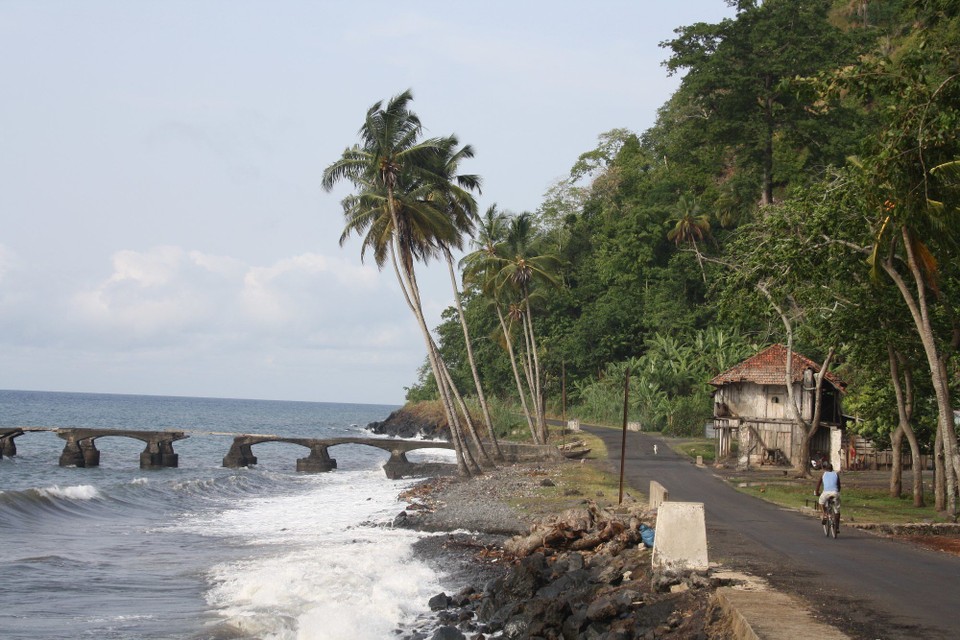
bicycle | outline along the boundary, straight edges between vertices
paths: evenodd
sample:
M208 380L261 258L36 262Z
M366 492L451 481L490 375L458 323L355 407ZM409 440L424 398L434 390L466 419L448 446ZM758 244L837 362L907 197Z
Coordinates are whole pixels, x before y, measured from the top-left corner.
M839 532L840 516L840 511L837 499L831 495L827 500L825 506L825 515L822 516L822 524L825 536L836 538Z

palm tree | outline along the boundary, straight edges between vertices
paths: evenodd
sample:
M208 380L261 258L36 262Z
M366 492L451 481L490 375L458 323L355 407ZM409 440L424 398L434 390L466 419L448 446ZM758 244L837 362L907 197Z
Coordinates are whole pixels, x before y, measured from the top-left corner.
M526 398L526 392L517 367L517 360L513 347L512 322L508 325L502 307L510 304L504 300L504 290L498 286L497 278L504 261L500 254L501 248L506 239L509 226L509 219L507 215L499 211L496 204L490 206L479 220L476 236L473 245L476 249L461 260L464 283L478 288L497 315L501 331L502 345L507 351L522 408L534 443L540 443L540 435L534 423Z
M368 109L365 120L359 131L360 142L344 150L342 156L323 171L322 187L328 192L339 182L347 180L356 191L342 201L346 224L340 240L342 245L352 233L363 234L361 257L371 248L381 270L388 259L392 262L405 299L415 316L426 344L428 357L438 388L457 454L458 471L462 475L470 475L459 428L459 422L445 383L444 370L424 318L414 265L417 260L427 261L434 253L439 242L457 242L457 232L447 214L430 195L442 178L436 172L439 156L452 145L450 138L421 139L422 126L418 116L409 107L413 94L408 90L388 100L386 106L380 100Z
M472 235L477 217L476 202L469 192L475 190L479 192L480 180L478 176L467 174L458 174L461 159L473 157L473 149L468 144L458 150L453 143L442 156L438 173L443 176L443 181L438 185L443 189L438 195L445 204L445 209L454 227L459 233L457 240L468 234ZM503 459L473 353L472 344L459 290L450 243L440 240L438 243L446 260L459 319L464 338L469 363L484 421L498 460ZM465 419L475 445L485 462L492 464L477 434L469 413L464 411ZM462 248L458 242L456 249Z
M556 285L557 281L554 275L559 261L554 255L540 250L531 214L523 213L511 219L505 240L497 248L499 270L494 278L499 289L513 292L518 300L512 308L511 318L522 323L524 340L524 367L537 421L538 440L545 443L547 438L547 431L543 405L542 376L532 316L531 297L532 286L537 282Z
M677 203L677 209L679 216L672 230L668 232L667 239L673 242L678 246L682 244L691 244L697 259L705 283L706 279L702 255L696 241L704 242L710 235L710 223L709 216L701 212L699 198L681 195Z

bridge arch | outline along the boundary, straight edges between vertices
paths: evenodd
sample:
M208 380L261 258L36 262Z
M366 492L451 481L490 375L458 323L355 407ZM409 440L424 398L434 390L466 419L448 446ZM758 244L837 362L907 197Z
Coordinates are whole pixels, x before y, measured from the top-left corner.
M230 449L223 460L223 466L233 468L242 467L257 463L257 458L252 450L253 446L267 442L281 442L299 445L311 449L308 457L297 459L297 471L312 472L326 472L337 468L337 461L329 455L329 449L338 445L355 444L375 447L390 453L390 458L383 467L387 477L393 479L408 475L415 470L417 465L409 461L405 455L411 451L421 449L453 449L453 445L445 442L400 440L391 438L374 438L352 437L317 439L254 435L243 435L235 437Z
M182 431L149 431L81 428L59 428L54 430L58 436L67 441L60 456L59 466L92 467L100 465L100 452L96 446L96 440L106 437L123 437L139 440L145 443L145 449L140 454L140 469L152 469L178 466L178 456L173 449L173 442L190 437Z

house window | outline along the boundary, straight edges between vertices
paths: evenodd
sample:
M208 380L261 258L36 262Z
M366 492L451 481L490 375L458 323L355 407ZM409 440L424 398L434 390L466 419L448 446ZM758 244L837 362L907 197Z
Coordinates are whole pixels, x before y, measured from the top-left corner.
M778 404L780 401L778 396L773 396L771 400L773 404Z

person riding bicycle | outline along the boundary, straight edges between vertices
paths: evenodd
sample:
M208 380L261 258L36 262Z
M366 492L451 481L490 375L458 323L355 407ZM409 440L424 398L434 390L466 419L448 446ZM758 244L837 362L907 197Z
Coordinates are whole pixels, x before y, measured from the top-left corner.
M817 486L815 493L819 498L818 502L820 506L823 516L826 517L827 513L826 505L829 498L834 496L838 510L840 503L840 492L841 486L839 474L834 471L830 462L823 462L823 472Z

